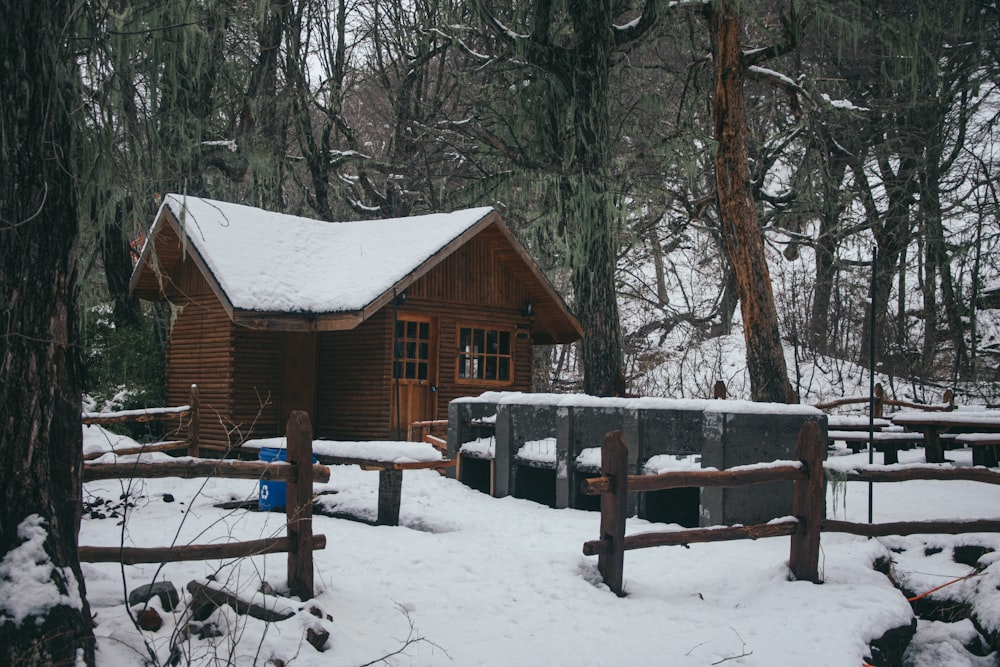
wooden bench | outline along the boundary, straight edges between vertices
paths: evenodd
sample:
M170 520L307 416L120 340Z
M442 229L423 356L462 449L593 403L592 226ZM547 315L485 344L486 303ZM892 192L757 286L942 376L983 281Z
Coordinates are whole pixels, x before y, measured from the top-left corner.
M827 434L828 442L839 441L845 442L852 451L856 453L864 449L871 438L875 449L883 454L883 463L888 464L898 463L898 449L903 448L911 448L924 442L924 437L922 433L901 431L885 431L877 430L870 434L866 431L856 430L830 430Z
M957 411L933 413L911 411L898 413L892 416L893 423L911 430L918 430L923 432L926 458L927 462L937 463L944 462L944 445L948 440L957 443L959 437L979 434L984 437L967 439L966 442L977 441L977 445L987 445L983 441L993 434L1000 432L1000 411L992 410L955 410ZM975 452L981 448L977 446L973 448L975 462Z
M884 418L875 418L871 420L867 416L845 415L830 415L827 419L827 426L830 431L862 431L867 433L871 425L877 432L892 426L892 422Z
M1000 433L964 433L955 435L954 442L956 446L968 446L972 448L973 460L973 465L980 465L988 467L1000 467L998 460L998 447L1000 447Z

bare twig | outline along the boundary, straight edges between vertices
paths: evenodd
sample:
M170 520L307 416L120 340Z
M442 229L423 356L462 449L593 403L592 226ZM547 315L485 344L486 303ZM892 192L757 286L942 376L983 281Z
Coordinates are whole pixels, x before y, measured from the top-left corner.
M409 627L407 636L400 647L396 650L369 662L363 664L358 667L369 667L381 663L388 664L389 659L398 655L405 654L408 649L416 644L425 643L440 650L450 658L448 652L439 645L418 634L416 629L415 622L410 615L409 610L402 604L396 603L396 608L403 614L407 621Z

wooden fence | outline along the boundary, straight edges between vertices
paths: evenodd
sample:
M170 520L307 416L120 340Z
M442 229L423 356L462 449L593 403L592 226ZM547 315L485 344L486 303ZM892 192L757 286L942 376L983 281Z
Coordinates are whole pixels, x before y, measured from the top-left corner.
M766 466L718 471L681 471L652 475L627 475L627 449L620 431L608 432L602 445L602 476L582 481L582 493L601 496L600 538L583 544L584 555L598 555L598 567L604 581L616 595L623 595L623 564L625 550L659 546L783 536L791 537L789 567L794 577L819 583L820 532L841 532L869 536L978 532L1000 532L1000 520L899 522L880 524L864 524L824 519L826 498L824 460L826 443L817 422L807 420L800 431L796 445L796 460ZM625 535L628 492L645 492L687 487L733 487L787 481L794 481L792 518L757 525L718 527ZM1000 484L1000 473L984 469L912 468L896 470L857 470L839 474L837 478L844 481L893 482L917 480L961 480Z
M836 407L859 404L868 405L870 402L873 406L872 418L884 418L884 406L890 406L929 411L951 411L955 409L954 394L950 389L944 391L941 404L926 404L887 398L882 383L877 383L874 388L874 394L872 398L867 397L847 397L814 404L816 408L826 411Z
M877 383L874 388L874 397L847 397L814 404L814 407L825 411L837 407L848 405L873 405L873 418L883 418L885 406L890 406L929 411L950 411L955 409L954 394L950 389L944 391L941 404L929 404L886 398L883 384ZM728 399L728 389L722 380L717 380L712 388L712 399ZM789 387L787 403L799 403L797 394Z
M163 408L153 408L105 413L83 413L82 418L83 425L110 425L128 423L145 423L157 421L168 422L176 421L177 425L170 433L177 434L186 430L187 439L161 442L129 448L114 450L117 455L127 455L160 451L174 451L186 449L189 457L200 457L199 426L200 404L198 385L192 384L190 390L188 405ZM86 461L102 456L105 452L95 452L85 456ZM221 449L213 446L205 446L209 449Z
M119 562L127 564L237 558L270 553L288 553L287 570L290 593L304 600L314 597L313 551L326 548L326 536L312 533L312 507L313 481L328 482L330 475L329 467L312 464L312 429L307 412L292 411L286 429L287 463L209 459L201 459L144 463L84 463L83 478L85 482L112 478L217 477L232 479L279 480L287 481L286 502L286 536L220 544L194 545L176 545L164 547L111 547L79 546L80 560L86 562Z

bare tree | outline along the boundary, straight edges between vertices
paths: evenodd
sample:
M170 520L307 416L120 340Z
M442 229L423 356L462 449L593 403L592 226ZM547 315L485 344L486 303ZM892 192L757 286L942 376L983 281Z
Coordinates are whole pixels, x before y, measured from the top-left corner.
M765 52L760 50L745 55L741 42L742 22L735 3L730 0L717 0L709 7L715 74L715 95L713 101L713 115L717 148L715 164L722 234L725 249L734 272L742 314L752 398L757 401L785 402L787 398L788 380L771 281L764 250L763 238L750 185L747 122L743 91L746 69L763 58Z

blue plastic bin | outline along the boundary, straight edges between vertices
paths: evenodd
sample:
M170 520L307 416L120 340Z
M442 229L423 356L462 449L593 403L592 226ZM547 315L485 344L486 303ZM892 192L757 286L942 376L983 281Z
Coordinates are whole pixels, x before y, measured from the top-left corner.
M286 481L262 480L259 482L258 499L258 508L262 511L269 511L273 509L283 509L286 504ZM281 461L286 461L286 450L282 448L275 448L263 447L259 452L259 460L268 462Z
M262 480L259 482L258 499L258 510L263 511L269 511L273 509L284 509L286 505L286 481ZM286 461L286 449L278 448L262 447L259 452L258 460L270 462L281 462ZM313 453L313 463L318 463L318 457Z

